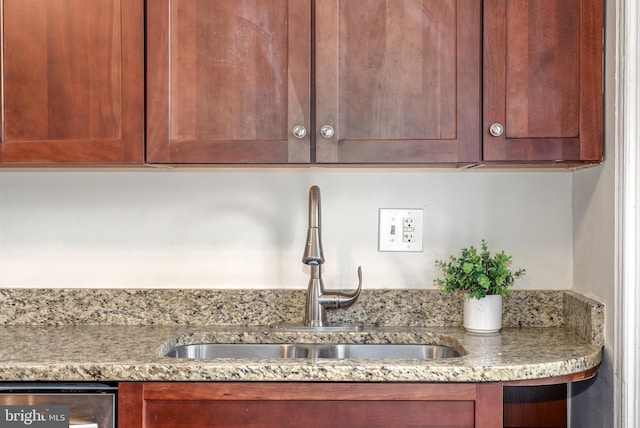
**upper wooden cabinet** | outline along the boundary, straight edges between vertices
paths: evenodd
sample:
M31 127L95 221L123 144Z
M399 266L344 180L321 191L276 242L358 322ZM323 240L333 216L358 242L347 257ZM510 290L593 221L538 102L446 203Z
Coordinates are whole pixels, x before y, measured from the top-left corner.
M2 127L0 161L3 165L73 163L262 164L353 164L598 163L603 157L603 90L602 68L603 0L140 0L2 0L0 4L2 16ZM146 19L146 69L144 63Z
M329 0L316 2L314 11L309 0L216 1L204 0L147 0L147 106L147 161L161 163L375 163L476 162L480 160L480 94L481 6L478 0ZM303 127L307 135L296 139L295 126Z
M480 161L481 17L481 2L477 0L324 0L315 3L316 43L315 55L316 159L318 163L454 163Z
M3 0L1 4L3 24L2 30L3 84L1 161L5 164L40 163L112 163L142 162L144 153L143 126L144 103L143 38L144 21L142 0Z
M484 161L592 163L601 162L603 154L603 78L602 74L603 30L603 0L484 0L484 136L483 157ZM492 136L491 128L495 123L494 131Z
M156 163L306 163L310 161L310 134L294 136L292 129L297 126L309 130L311 126L310 105L311 81L311 8L309 0L147 0L147 162Z

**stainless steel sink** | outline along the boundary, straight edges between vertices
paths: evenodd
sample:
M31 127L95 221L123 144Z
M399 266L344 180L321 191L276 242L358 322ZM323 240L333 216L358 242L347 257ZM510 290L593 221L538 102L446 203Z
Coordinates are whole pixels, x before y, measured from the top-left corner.
M309 349L304 346L293 344L195 344L191 345L185 345L172 348L164 355L168 357L181 358L208 359L223 358L253 358L266 359L289 358L305 358L309 357Z
M163 356L178 358L208 359L225 358L239 359L243 358L256 359L302 358L333 359L419 359L424 360L457 357L461 355L458 351L451 347L439 345L411 344L225 344L209 343L178 346L167 351Z
M330 345L318 345L314 357L319 358L358 359L436 359L456 357L461 355L454 348L438 345L404 344L332 344Z

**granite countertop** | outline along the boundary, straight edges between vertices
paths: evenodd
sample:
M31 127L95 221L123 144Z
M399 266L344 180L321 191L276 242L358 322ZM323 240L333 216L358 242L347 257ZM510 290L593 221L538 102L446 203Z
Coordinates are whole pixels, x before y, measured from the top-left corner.
M601 362L603 305L572 292L544 293L543 297L528 292L505 303L505 328L498 334L482 335L466 333L453 313L458 310L457 300L440 302L438 307L451 306L443 313L429 318L436 326L426 322L397 326L402 320L376 318L378 326L357 332L312 333L275 330L268 327L273 320L263 324L213 322L198 316L161 321L140 316L141 305L180 305L222 308L227 321L249 316L241 301L225 292L110 290L39 290L33 291L1 290L0 297L4 325L0 325L0 381L266 381L469 382L531 380L570 375L590 370ZM309 343L425 343L452 346L465 355L458 357L435 360L387 360L277 359L266 360L236 359L199 360L162 357L163 352L176 345L196 343L284 343L288 342ZM535 319L510 318L510 305L520 306L527 300L527 310L511 312L539 313ZM434 294L415 291L410 304L429 307L429 299L442 299ZM380 304L381 295L373 293L369 301ZM361 317L355 312L342 314L353 319ZM285 316L275 321L296 321ZM363 306L371 304L365 296ZM412 320L417 313L413 306ZM232 307L240 309L233 315ZM273 302L269 297L261 302Z

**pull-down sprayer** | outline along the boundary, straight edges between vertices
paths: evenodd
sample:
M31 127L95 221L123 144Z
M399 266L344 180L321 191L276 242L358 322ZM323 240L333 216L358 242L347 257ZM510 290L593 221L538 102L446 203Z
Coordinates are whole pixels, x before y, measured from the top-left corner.
M318 186L311 186L309 193L309 203L308 214L309 216L307 238L304 252L302 260L304 264L311 265L320 265L324 263L324 259L322 247L320 226L321 224L321 210L320 191Z

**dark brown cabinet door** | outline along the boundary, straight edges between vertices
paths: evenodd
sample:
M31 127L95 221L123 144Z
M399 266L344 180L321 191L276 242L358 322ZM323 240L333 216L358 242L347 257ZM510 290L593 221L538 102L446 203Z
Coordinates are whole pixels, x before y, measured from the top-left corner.
M483 148L485 161L549 161L594 163L601 161L603 149L602 43L603 31L603 0L484 0L484 90Z
M481 21L481 2L477 0L323 0L315 3L316 23L316 161L322 163L450 163L476 162L480 160Z
M2 31L3 85L1 161L5 164L38 163L142 163L144 151L143 130L144 98L143 77L144 21L142 0L5 0L1 2L3 25Z
M292 130L298 125L310 130L310 97L311 13L309 0L147 0L147 161L153 163L307 163L310 159L310 134L297 138Z

